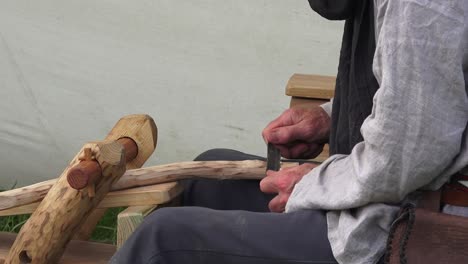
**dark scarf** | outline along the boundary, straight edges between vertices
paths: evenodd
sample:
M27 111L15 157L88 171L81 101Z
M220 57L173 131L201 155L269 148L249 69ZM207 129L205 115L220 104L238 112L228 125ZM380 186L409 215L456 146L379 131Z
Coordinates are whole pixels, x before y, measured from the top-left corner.
M363 140L360 130L363 122L371 113L373 102L373 97L379 86L372 72L372 63L375 50L375 40L373 0L309 0L310 7L325 18L332 20L341 20L346 19L345 24L338 69L332 115L332 125L330 139L330 154L349 154L354 146Z

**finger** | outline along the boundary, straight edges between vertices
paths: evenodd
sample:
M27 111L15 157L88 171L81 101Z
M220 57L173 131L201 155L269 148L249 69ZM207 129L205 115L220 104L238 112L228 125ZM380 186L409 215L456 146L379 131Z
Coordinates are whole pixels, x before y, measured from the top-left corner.
M286 145L274 145L280 152L281 156L284 157L289 158L290 154L289 153L289 147Z
M288 126L293 124L292 114L292 110L290 109L286 110L282 113L282 114L272 121L266 126L264 130L271 130L277 128L277 127Z
M313 144L309 149L308 153L306 153L307 157L304 158L315 158L321 153L322 153L324 146L324 144Z
M301 141L295 141L294 143L285 145L275 145L275 147L279 149L282 157L284 157L290 159L302 159L300 158L306 159L313 158L320 154L323 148L323 144L309 143Z
M305 159L309 159L314 158L320 154L323 150L324 144L310 143L306 143L306 148L308 148L304 151L301 150L303 149L295 149L293 146L290 150L290 155L294 158Z
M290 109L289 109L285 111L281 114L281 115L269 123L262 132L262 136L264 140L266 143L270 142L270 137L272 137L272 133L276 128L285 126L289 126L293 124L292 112L294 112Z
M286 205L290 195L280 194L276 196L269 202L269 205L268 205L271 212L283 213L285 210Z
M282 156L286 158L291 159L302 157L308 150L309 152L309 144L308 144L304 142L300 142L296 141L295 143L289 145L284 152L285 153L281 152Z
M276 175L271 171L267 171L267 176L263 179L260 182L260 190L265 193L278 193L278 189L276 187L275 183L275 179Z
M290 125L288 126L284 126L273 129L266 135L266 139L270 142L274 144L289 144L295 141L305 141L310 139L311 135L311 128L304 122L298 122L300 123Z

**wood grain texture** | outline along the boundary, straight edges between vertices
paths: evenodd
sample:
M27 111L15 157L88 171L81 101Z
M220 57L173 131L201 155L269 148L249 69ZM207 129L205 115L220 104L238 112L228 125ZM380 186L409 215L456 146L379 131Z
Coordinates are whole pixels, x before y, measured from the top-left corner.
M58 264L106 264L115 252L117 247L108 244L89 242L71 240L69 244ZM4 262L11 247L12 246L17 235L16 234L0 232L0 263Z
M106 212L108 208L95 208L90 215L86 218L78 231L74 234L73 239L78 240L88 241L91 237L94 230L96 226L99 222Z
M312 75L300 74L294 74L289 80L286 89L286 95L290 96L299 97L321 99L331 99L334 95L336 78L331 76Z
M144 217L150 213L157 208L157 205L144 205L142 206L137 206L129 207L125 210L118 214L117 225L117 248L120 248L128 238L134 231L143 221Z
M146 161L153 153L157 144L157 127L153 119L147 115L129 115L120 119L110 132L106 138L106 140L116 140L127 137L132 139L137 144L138 150L136 157L127 163L127 169L141 168Z
M125 157L122 145L114 141L104 141L86 144L68 166L26 223L20 231L5 261L6 264L33 263L41 264L50 263L57 263L61 257L68 243L76 231L80 228L83 221L101 201L110 189L113 183L119 179L125 171ZM96 181L95 189L97 193L91 198L86 190L78 191L70 187L67 181L66 176L69 170L74 166L80 162L79 158L84 155L84 149L90 148L95 158L100 164L102 171L102 177Z
M169 182L196 177L200 177L216 179L261 179L265 176L266 162L258 160L251 160L247 161L203 161L183 162L149 167L127 171L111 188L114 191L137 187ZM42 186L40 183L29 186L0 193L0 211L0 216L31 212L36 207L30 204L36 203L42 199L46 193L45 189L52 185L53 181L45 181ZM284 163L283 167L295 166L298 163ZM8 203L2 203L5 197ZM21 199L16 199L18 195Z

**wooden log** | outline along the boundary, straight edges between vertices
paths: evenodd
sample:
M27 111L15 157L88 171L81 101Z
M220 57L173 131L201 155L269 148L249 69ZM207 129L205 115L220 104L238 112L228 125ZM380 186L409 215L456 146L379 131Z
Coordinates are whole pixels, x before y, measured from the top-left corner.
M125 171L124 151L122 145L114 141L112 142L99 142L86 144L65 170L36 210L20 231L5 261L6 264L32 263L42 264L49 263L57 263L65 250L67 244L71 239L74 234L80 227L83 219L91 213L92 211L108 192L112 184L122 176ZM79 164L81 158L85 153L85 149L91 149L102 170L102 176L96 182L96 194L91 198L87 191L78 191L70 187L67 181L66 175L70 169Z
M137 206L129 207L120 213L118 214L117 225L117 249L121 247L123 244L134 231L143 221L144 217L153 211L158 205L144 205L142 206Z
M261 179L265 176L266 162L258 160L249 160L247 161L202 161L184 162L161 165L132 170L127 171L112 187L111 190L120 190L134 187L143 186L174 181L196 177L203 177L215 179ZM47 193L56 180L49 180L43 182L8 191L0 192L0 213L5 210L34 203L40 201ZM285 163L282 167L294 166L298 165L298 163Z
M80 228L75 234L72 239L77 240L88 241L91 237L94 230L96 226L102 218L103 216L106 212L108 208L95 208L92 212L87 218L84 222Z
M136 126L138 132L137 137L131 139L138 148L134 159L129 162L130 166L140 167L152 153L156 145L157 131L153 120L147 116L140 115L122 118L119 122L123 122L126 126L115 126L107 137L115 141L106 141L87 144L72 161L59 178L30 218L22 228L7 257L5 263L9 264L26 263L58 263L68 243L86 218L105 196L109 191L111 187L124 173L126 168L124 147L129 147L116 141L122 138L131 136ZM87 161L92 159L98 162L101 170L101 176L91 182L86 191L80 191L72 188L69 184L67 178L68 172L81 162L83 155ZM127 154L135 152L127 149Z
M131 169L140 168L153 152L156 146L157 138L157 128L152 118L147 115L130 115L119 120L109 134L106 136L106 140L115 140L124 146L127 170ZM98 222L104 215L106 211L105 209L96 209L91 214L84 222L80 230L75 235L74 239L89 240Z

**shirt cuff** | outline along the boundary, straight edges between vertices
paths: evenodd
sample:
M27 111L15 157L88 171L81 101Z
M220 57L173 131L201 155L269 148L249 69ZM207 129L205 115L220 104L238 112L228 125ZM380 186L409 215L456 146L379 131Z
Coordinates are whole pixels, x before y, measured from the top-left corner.
M330 118L332 113L333 98L331 98L329 102L325 103L320 105L328 115Z

